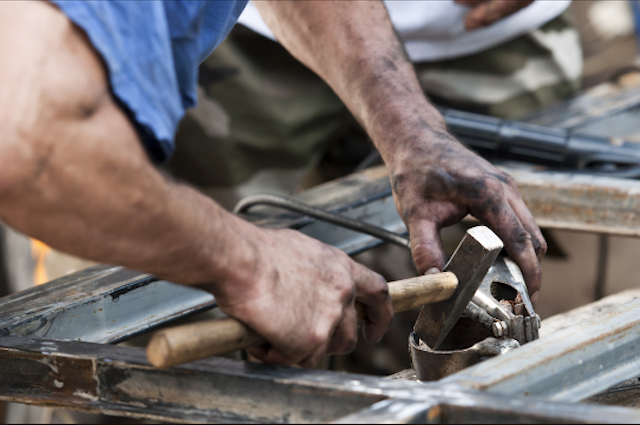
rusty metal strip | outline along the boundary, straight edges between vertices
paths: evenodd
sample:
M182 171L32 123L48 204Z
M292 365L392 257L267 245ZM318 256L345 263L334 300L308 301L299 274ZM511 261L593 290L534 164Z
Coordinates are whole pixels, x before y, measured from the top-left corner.
M395 423L411 420L446 422L488 421L513 422L522 418L540 422L580 422L631 423L637 421L637 411L619 408L551 403L546 401L483 393L429 384L359 375L261 365L218 358L193 363L169 370L158 370L148 366L142 349L35 338L7 338L0 338L0 400L68 408L85 411L173 422L229 422L312 423L345 420L359 422L366 418L378 422L383 419Z
M538 172L510 169L506 169L515 179L526 203L539 225L544 228L572 230L626 236L640 236L640 181L585 175L575 175L564 173Z
M528 170L511 167L501 167L513 175L524 199L539 225L544 228L571 230L625 236L640 236L640 181L621 179L591 175ZM352 175L307 191L303 197L305 201L333 211L345 213L354 218L360 218L397 232L406 231L393 202L385 167L375 167L364 172ZM375 239L368 236L360 236L291 214L285 214L278 210L265 208L262 214L252 214L244 216L259 225L270 227L293 227L329 243L343 247L346 252L353 253L375 244Z

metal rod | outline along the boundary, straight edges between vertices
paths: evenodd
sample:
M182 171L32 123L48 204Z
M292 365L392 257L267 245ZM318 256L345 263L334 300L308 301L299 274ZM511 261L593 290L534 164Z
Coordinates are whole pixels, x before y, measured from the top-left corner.
M389 243L405 248L411 249L409 238L394 233L387 230L362 221L330 212L320 208L305 204L294 199L278 195L270 194L256 194L242 199L233 210L236 214L246 212L252 207L259 205L266 205L281 208L301 214L358 232L370 235Z

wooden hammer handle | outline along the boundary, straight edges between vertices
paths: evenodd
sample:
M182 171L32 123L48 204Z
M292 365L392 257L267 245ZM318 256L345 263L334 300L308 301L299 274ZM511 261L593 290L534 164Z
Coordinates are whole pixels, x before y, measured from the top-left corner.
M147 358L152 365L159 368L165 368L237 350L245 349L267 343L261 336L234 318L225 318L198 322L160 330L154 334L147 347ZM421 276L409 279L392 282L388 284L391 298L395 312L407 311L420 306L439 302L450 298L457 288L458 280L452 272L443 273ZM361 303L356 303L357 316L359 321L363 321L366 316L365 308Z

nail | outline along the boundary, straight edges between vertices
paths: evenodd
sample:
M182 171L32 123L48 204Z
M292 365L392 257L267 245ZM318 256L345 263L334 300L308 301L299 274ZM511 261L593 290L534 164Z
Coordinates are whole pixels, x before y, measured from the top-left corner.
M433 267L429 269L424 273L425 275L441 273L441 271L440 269L436 267Z

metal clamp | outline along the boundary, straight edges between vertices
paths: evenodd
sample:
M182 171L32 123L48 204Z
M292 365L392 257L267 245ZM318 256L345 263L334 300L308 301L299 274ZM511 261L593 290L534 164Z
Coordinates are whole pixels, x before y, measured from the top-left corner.
M492 265L467 309L465 314L491 331L496 338L512 338L523 344L538 339L541 320L534 310L528 294L528 290L519 267L510 259L505 257L500 257ZM483 312L478 312L478 308Z

